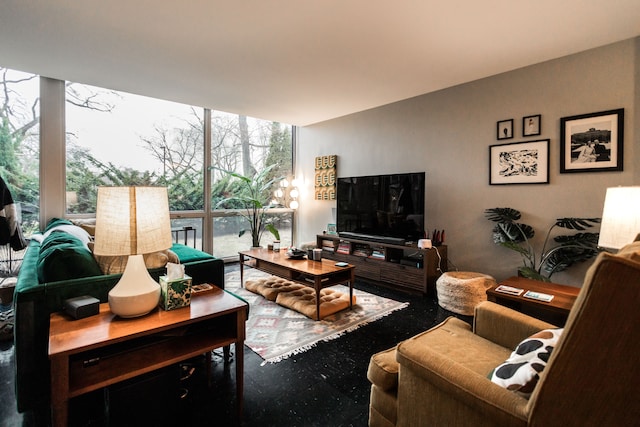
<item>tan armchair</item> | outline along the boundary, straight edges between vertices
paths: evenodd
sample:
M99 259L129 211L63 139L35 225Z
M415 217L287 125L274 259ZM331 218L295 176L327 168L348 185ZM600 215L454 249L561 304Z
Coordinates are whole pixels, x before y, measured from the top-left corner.
M529 399L490 382L489 373L507 359L519 342L536 332L554 326L490 302L484 302L476 307L473 328L465 322L452 317L432 329L400 343L396 347L372 356L367 375L372 384L369 423L370 427L385 426L617 426L635 425L640 419L640 286L640 241L620 250L618 255L600 254L588 272L579 295L572 309L563 333Z

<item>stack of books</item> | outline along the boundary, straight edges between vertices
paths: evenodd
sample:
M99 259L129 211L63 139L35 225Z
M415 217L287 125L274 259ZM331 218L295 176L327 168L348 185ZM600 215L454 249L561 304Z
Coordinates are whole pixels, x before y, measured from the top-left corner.
M337 253L344 254L350 254L351 250L351 246L350 242L345 241L341 241L338 246Z
M364 257L368 257L371 253L369 245L363 244L355 244L353 250L353 255L358 256Z
M328 239L324 239L323 241L322 239L322 249L326 251L333 252L335 251L335 242L332 240Z
M385 260L385 249L381 247L379 248L373 248L369 257L369 258L381 260Z

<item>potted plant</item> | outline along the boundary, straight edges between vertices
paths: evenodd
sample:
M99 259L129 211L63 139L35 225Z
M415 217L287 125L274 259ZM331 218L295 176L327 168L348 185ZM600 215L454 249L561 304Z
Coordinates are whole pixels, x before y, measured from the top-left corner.
M223 206L228 207L239 206L242 210L240 214L248 223L248 229L241 229L237 237L242 237L248 230L251 235L253 247L259 247L262 236L265 230L269 231L275 238L276 240L280 239L279 232L271 222L267 214L268 210L272 208L271 201L271 189L275 182L279 182L280 178L269 178L269 173L276 165L274 164L257 173L251 177L240 174L235 172L223 170L227 175L238 182L237 193L221 200L216 204L216 208Z
M531 226L518 222L522 216L518 210L510 208L494 208L485 210L486 218L495 223L493 230L493 239L495 243L517 252L522 256L523 265L518 268L519 275L527 278L549 282L551 277L555 272L562 271L575 264L590 259L600 251L597 245L599 233L581 232L601 222L599 218L558 218L548 231L538 260L534 249L529 240L534 237L535 231ZM552 230L557 227L579 231L577 233L566 235L558 235L553 238L557 245L548 247Z

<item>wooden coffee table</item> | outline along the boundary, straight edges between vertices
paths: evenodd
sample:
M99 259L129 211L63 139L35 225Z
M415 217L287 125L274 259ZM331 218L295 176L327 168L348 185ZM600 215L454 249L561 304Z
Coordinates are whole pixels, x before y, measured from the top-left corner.
M285 251L271 251L261 248L239 252L240 262L240 276L241 286L244 286L244 265L293 281L315 288L316 295L316 320L320 320L320 289L337 284L347 283L349 287L349 306L352 307L353 291L353 283L355 279L355 268L352 264L342 267L335 266L335 261L326 259L318 261L304 259L291 259L287 256Z

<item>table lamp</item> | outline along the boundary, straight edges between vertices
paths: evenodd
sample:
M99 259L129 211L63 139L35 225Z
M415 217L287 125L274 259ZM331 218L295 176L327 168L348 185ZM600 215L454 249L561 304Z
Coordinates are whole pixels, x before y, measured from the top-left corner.
M160 294L160 286L149 274L142 255L171 248L172 242L167 191L166 187L98 187L94 250L95 255L120 256L128 256L127 264L120 280L108 294L108 299L111 311L118 316L127 318L141 316L148 313L158 305Z
M617 250L634 241L640 232L640 186L635 186L631 187L613 187L607 189L606 194L603 211L599 236L598 246L609 249Z

